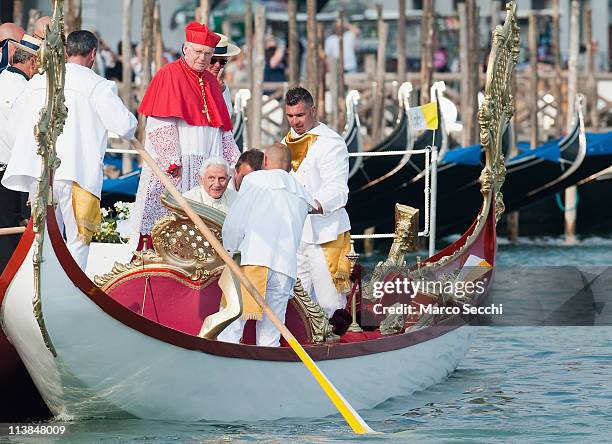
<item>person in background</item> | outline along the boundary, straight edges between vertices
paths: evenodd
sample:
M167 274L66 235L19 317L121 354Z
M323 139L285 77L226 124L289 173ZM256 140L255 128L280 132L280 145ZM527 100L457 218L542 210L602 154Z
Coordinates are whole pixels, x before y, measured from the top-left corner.
M225 159L218 157L213 157L204 161L200 170L199 179L199 185L183 194L184 197L209 206L227 214L237 195L236 191L232 189L228 189L230 168L229 164Z
M240 156L235 166L235 174L230 183L229 188L239 191L244 176L254 171L260 170L262 167L264 155L262 151L256 149L252 149L243 152Z
M64 92L67 115L63 130L56 143L57 155L61 162L54 175L53 190L53 200L57 205L55 213L61 233L65 229L67 247L78 265L85 271L92 236L100 227L100 198L103 178L102 165L108 142L108 132L111 131L128 140L134 136L137 121L118 97L115 83L98 76L92 70L99 42L94 34L83 29L68 34L66 46L66 70ZM15 103L9 120L11 155L2 183L7 188L23 192L29 192L32 197L36 191L41 169L41 159L37 152L37 144L33 130L39 118L41 108L46 104L46 75L36 75L29 82Z
M6 69L9 66L16 48L8 43L12 41L19 42L25 33L24 29L20 26L14 23L8 22L0 25L0 73Z
M352 73L357 72L357 55L358 39L360 32L359 28L349 23L345 23L343 35L343 62L345 73ZM337 34L338 24L335 24L332 33L324 40L324 49L326 56L335 58L336 60L339 56L339 40Z
M11 46L16 46L12 59L12 65L0 73L0 182L3 177L11 155L11 146L9 142L12 131L9 125L13 105L25 88L28 82L38 69L38 50L42 42L24 33L21 39L23 43L11 42ZM8 189L0 184L0 228L8 228L22 225L28 217L27 200L27 194ZM0 237L0 275L8 262L20 239L20 235L6 235Z
M297 273L297 262L296 255L308 211L314 203L311 197L289 172L291 168L291 151L283 144L275 144L264 148L263 170L253 172L245 177L238 195L225 220L222 231L223 245L232 254L241 252L240 264L243 271L255 286L279 319L284 322L287 304L291 296ZM256 345L275 347L280 345L280 333L246 289L242 288L242 315L218 335L217 340L235 343L240 342L246 321L250 319L256 320Z
M241 52L240 48L234 44L229 42L228 37L222 34L217 33L220 37L219 43L216 45L208 70L211 74L217 78L230 116L233 116L233 107L231 93L224 81L224 75L225 67L232 57L239 55Z

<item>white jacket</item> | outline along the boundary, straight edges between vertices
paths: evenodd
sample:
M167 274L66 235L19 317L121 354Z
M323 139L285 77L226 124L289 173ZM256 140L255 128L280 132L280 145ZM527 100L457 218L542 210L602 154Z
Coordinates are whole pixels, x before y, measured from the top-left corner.
M324 124L320 123L315 127L306 133L318 135L317 139L309 148L307 154L294 175L310 195L322 205L323 214L308 215L304 228L302 241L311 244L320 244L337 239L338 235L351 229L348 214L344 208L348 200L348 176L349 168L347 147L343 138ZM296 133L292 131L292 137L297 137Z
M107 146L108 130L126 139L132 138L136 129L137 121L118 97L116 84L101 77L87 67L67 62L65 82L65 104L68 112L63 131L56 143L57 155L61 163L55 174L55 180L76 181L82 188L100 198L103 178L103 160ZM35 75L15 103L9 124L14 130L11 135L11 157L2 182L4 186L10 189L27 192L41 172L41 157L36 153L37 145L34 136L34 128L39 119L39 113L46 101L46 75Z
M301 240L304 223L310 207L314 206L314 201L292 175L280 169L255 171L244 177L237 197L226 216L222 231L223 245L232 254L237 251L241 251L241 265L260 265L293 278L297 278L297 250Z
M5 164L9 163L11 147L9 144L11 130L9 124L9 120L12 112L12 108L17 98L23 91L27 85L28 79L20 73L13 72L10 67L0 73L0 164Z

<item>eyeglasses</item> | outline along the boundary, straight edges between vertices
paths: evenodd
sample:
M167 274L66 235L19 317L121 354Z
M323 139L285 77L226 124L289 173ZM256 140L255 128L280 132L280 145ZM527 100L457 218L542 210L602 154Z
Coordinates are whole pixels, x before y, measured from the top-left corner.
M210 64L213 65L217 63L221 64L220 65L220 66L224 66L227 62L229 60L222 58L212 58Z

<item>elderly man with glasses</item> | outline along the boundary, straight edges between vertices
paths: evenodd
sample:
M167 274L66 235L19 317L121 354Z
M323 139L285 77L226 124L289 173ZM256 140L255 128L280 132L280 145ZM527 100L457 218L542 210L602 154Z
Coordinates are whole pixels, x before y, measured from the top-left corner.
M217 79L207 70L221 37L209 30L207 26L192 21L185 28L184 56L178 60L163 66L152 80L138 110L142 114L147 116L145 148L156 160L161 169L167 173L181 192L187 192L198 185L200 168L205 160L212 157L222 157L233 167L240 154L233 137L231 120ZM141 234L138 249L153 246L149 235L156 221L169 212L159 200L164 188L160 181L147 166L143 166L134 208L128 225L121 228L125 235Z
M227 36L217 33L220 37L219 43L216 45L208 70L212 74L216 77L223 92L223 95L230 117L233 113L233 108L231 94L223 79L224 69L225 65L229 62L231 57L235 56L241 53L240 48L230 42Z

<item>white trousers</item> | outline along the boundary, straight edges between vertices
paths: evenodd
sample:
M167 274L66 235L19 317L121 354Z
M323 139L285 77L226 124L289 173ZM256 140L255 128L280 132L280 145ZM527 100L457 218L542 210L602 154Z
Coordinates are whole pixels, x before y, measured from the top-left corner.
M295 279L281 273L268 269L265 300L272 310L277 316L282 323L284 323L288 300L292 297L292 293ZM280 332L265 314L262 320L256 322L256 344L259 346L265 346L276 347L280 345ZM222 331L217 337L217 339L224 342L239 343L242 336L246 321L238 318Z
M318 303L326 314L328 318L332 316L335 310L346 307L346 298L338 292L333 282L323 250L320 245L301 242L297 254L297 274L301 281L303 287L308 293L312 300Z
M82 242L78 238L78 230L72 204L72 188L73 184L71 181L57 180L53 184L53 197L55 205L55 214L60 233L65 233L67 247L72 256L83 271L86 269L89 251L89 246ZM35 194L37 184L35 183L30 192L30 202L32 202L32 198Z

